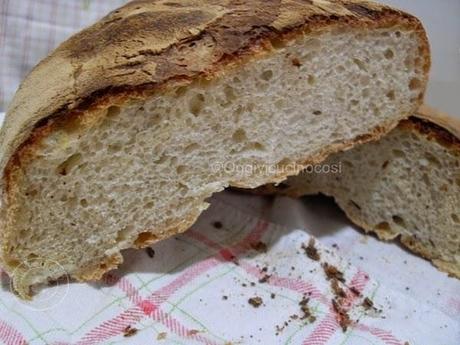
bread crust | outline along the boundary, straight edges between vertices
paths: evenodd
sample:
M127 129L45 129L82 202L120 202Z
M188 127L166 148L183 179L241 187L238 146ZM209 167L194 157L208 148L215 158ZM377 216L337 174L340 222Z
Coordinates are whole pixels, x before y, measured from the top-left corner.
M212 79L248 61L274 52L277 44L283 44L301 35L340 28L365 30L392 27L415 32L420 42L420 54L425 74L422 83L426 84L431 61L427 37L421 24L415 17L392 8L361 0L259 0L249 1L227 0L185 0L180 2L139 0L131 2L110 14L97 23L67 40L37 66L22 83L9 108L0 135L0 171L4 172L1 180L4 212L13 214L15 210L14 192L22 171L34 157L40 142L57 128L73 121L90 121L95 117L102 116L110 105L122 105L134 99L144 99L174 87L187 85L198 80ZM322 160L329 154L379 137L393 128L396 124L387 122L369 134L352 142L340 143L321 153L320 157L305 157L307 162ZM98 279L101 274L119 264L120 258L109 257L102 267L92 267L79 274L80 279ZM0 235L4 246L9 233L3 229L13 229L14 225L4 223ZM189 222L174 228L174 233L183 231L189 226ZM276 183L287 176L273 178ZM190 215L190 222L194 221L197 215ZM164 233L172 234L166 227ZM12 218L5 216L3 222Z
M431 138L436 139L441 144L449 146L458 146L460 141L460 120L457 118L449 115L424 104L418 110L415 117L419 119L417 127L419 132L424 134Z

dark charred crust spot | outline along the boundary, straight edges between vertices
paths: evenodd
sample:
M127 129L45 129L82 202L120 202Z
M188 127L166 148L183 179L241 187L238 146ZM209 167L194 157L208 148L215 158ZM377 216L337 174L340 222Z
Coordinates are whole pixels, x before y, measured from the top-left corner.
M366 17L373 18L378 14L381 12L377 11L370 9L370 8L363 5L350 3L344 3L343 6L355 14Z
M163 38L157 34L161 33L166 37L174 37L187 28L194 28L211 19L211 14L200 10L195 10L189 9L186 11L175 11L177 12L166 11L144 12L133 14L123 18L119 18L115 21L106 22L105 25L99 24L81 32L78 36L72 38L66 42L66 46L69 56L74 58L85 59L101 52L102 50L125 45L129 48L133 42L132 38L137 36L141 31L145 37L157 38L159 41ZM142 48L140 41L137 45Z
M460 149L460 139L446 129L430 121L419 118L413 116L408 119L401 122L400 126L404 128L414 128L421 134L425 136L430 140L435 140L440 144L448 148L456 146Z

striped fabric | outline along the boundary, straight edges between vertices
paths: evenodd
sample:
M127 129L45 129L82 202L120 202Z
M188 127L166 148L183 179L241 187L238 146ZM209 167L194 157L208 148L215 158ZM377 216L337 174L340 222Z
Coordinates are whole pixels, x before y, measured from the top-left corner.
M0 112L5 111L21 81L33 67L61 42L78 30L92 23L112 10L126 2L122 0L0 0Z

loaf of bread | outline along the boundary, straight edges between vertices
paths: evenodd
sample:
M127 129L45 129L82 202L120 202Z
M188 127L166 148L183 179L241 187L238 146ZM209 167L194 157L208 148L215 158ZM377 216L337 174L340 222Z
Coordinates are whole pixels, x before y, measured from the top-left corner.
M132 247L143 247L187 229L207 206L206 197L229 186L252 188L271 182L278 182L299 171L278 169L286 164L295 163L301 168L308 163L319 162L329 154L380 137L417 109L423 97L430 63L429 48L423 27L417 19L403 12L362 0L275 1L271 0L233 1L219 0L155 1L132 1L66 41L36 67L21 85L9 109L0 136L0 169L2 173L1 262L21 297L28 297L30 285L58 278L63 268L71 277L81 280L96 279L122 262L121 250ZM261 171L236 168L251 165L278 167Z
M429 259L440 269L460 279L460 122L453 118L449 118L427 107L421 107L417 116L403 121L392 131L379 141L357 146L348 151L331 155L322 166L338 167L337 173L310 173L306 172L290 177L275 189L279 193L295 196L322 193L333 197L352 222L369 232L375 232L380 239L389 240L397 238L409 249Z

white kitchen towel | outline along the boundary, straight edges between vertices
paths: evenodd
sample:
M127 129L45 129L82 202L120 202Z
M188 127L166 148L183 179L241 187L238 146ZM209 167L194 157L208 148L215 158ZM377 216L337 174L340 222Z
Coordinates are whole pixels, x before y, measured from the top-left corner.
M10 291L7 276L3 274L0 295L0 339L6 344L206 344L401 344L458 345L460 340L459 310L442 307L458 300L458 295L445 293L443 286L451 284L458 289L458 281L433 281L439 274L424 277L426 285L438 285L440 295L426 301L412 291L414 283L406 279L403 290L393 285L393 277L377 282L361 265L355 266L339 256L337 247L345 246L345 241L328 248L317 240L313 243L308 232L321 232L333 222L340 225L334 232L355 232L331 212L326 223L318 222L319 228L299 229L268 222L265 218L275 216L274 208L293 207L285 198L254 201L255 197L226 192L211 198L212 205L186 233L159 243L147 250L130 250L125 253L125 262L121 268L108 274L102 282L85 284L62 280L58 286L44 288L32 302L19 301ZM365 256L378 249L369 242L359 254ZM394 266L406 254L399 258L389 251ZM313 211L309 206L299 202L307 212ZM409 263L398 269L411 271ZM242 210L247 203L258 206ZM240 208L233 206L238 201Z

